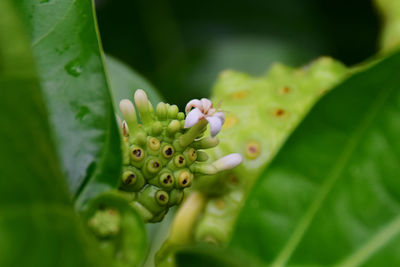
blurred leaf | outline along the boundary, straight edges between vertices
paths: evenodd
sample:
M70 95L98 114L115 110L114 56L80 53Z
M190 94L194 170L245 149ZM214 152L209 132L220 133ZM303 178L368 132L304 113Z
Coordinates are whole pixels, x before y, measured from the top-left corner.
M23 14L32 34L32 45L43 90L50 117L51 124L55 134L56 143L64 172L72 194L79 194L85 183L91 183L82 193L79 200L79 204L97 193L116 186L121 165L119 138L103 63L102 52L99 45L94 15L91 1L85 0L72 1L68 0L25 0L19 1L15 0Z
M203 246L205 245L189 248L185 248L177 251L175 258L176 264L177 267L181 266L184 267L189 266L194 267L198 266L200 267L204 266L213 267L239 267L248 266L255 267L259 265L249 259L240 257L237 252L228 251L224 249L213 246Z
M133 94L136 89L142 89L146 92L149 99L153 105L155 105L162 101L162 98L156 89L150 83L124 63L115 58L111 56L106 56L106 62L108 74L110 80L111 90L113 97L115 110L120 110L118 108L120 100L125 99L133 99Z
M23 28L9 0L1 0L0 5L0 121L0 166L0 266L14 267L33 266L49 267L54 266L109 266L107 258L102 257L87 235L74 213L66 185L61 173L50 133L47 116L35 71L28 40L24 34Z
M289 42L270 38L263 38L249 37L244 35L227 38L219 38L203 45L204 47L203 51L193 51L185 65L179 66L177 61L171 61L159 74L158 82L163 84L164 89L169 87L174 89L164 93L166 96L173 99L182 105L186 104L191 98L209 97L212 88L219 73L227 69L231 69L257 76L263 75L273 63L279 62L293 66L298 66L319 55L315 52L313 53L301 46L295 46Z
M229 68L259 76L261 71L265 71L271 58L290 65L297 66L317 56L326 55L333 57L348 65L358 63L375 53L379 26L378 17L371 2L363 0L307 1L288 0L278 1L265 1L255 0L241 1L221 0L217 1L211 0L196 2L181 0L168 1L114 0L98 0L96 3L102 40L106 52L120 58L146 77L158 88L164 97L182 107L192 98L207 97L219 71Z
M383 22L383 27L381 31L381 35L380 40L381 49L385 52L387 52L394 49L400 45L400 1L396 0L374 0L375 4L377 8L381 14Z
M399 182L400 134L400 53L396 53L368 69L354 75L339 86L320 101L286 143L271 165L265 171L251 193L240 215L230 246L273 266L294 265L333 266L396 266L400 264L399 248L400 242L400 186Z
M119 192L105 192L94 199L89 204L89 208L85 215L86 221L90 221L98 212L110 211L111 215L118 216L119 220L118 233L116 236L104 238L99 238L100 247L103 249L103 252L113 258L115 266L121 267L126 266L140 266L147 254L148 248L148 244L144 221L136 211ZM101 226L107 225L107 221L103 221Z
M197 240L212 239L219 243L225 243L229 241L234 224L245 200L245 197L265 167L274 157L288 136L301 121L316 101L324 94L344 78L347 73L347 68L340 63L330 58L323 57L301 68L296 69L280 64L273 65L265 76L257 77L232 71L226 71L222 73L214 89L212 100L216 103L221 103L221 109L226 111L226 121L222 130L219 134L220 143L211 153L213 160L231 153L241 153L243 157L243 163L231 171L222 173L213 177L206 177L195 181L195 188L211 196L204 213L197 226L195 236Z

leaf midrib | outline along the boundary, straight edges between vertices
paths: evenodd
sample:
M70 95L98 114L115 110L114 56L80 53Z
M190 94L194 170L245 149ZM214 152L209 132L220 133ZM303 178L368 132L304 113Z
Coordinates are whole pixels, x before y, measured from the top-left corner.
M381 107L382 107L395 87L394 86L380 91L382 92L371 105L369 110L364 118L352 134L335 164L333 164L334 167L325 180L318 193L304 215L300 220L292 234L278 255L270 266L273 267L280 267L285 265L293 253L296 249L302 238L308 229L314 217L319 210L327 196L340 177L341 174L358 144L363 134L370 126Z

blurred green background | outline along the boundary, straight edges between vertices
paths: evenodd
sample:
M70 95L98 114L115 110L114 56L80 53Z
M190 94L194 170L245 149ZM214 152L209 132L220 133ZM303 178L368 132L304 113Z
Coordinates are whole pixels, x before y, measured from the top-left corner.
M149 80L158 88L168 101L177 102L182 106L190 99L207 96L220 71L228 68L246 72L255 75L260 75L266 72L271 63L278 61L294 66L299 66L321 55L328 55L340 60L347 65L353 65L371 56L377 51L379 22L379 17L371 1L361 0L305 0L301 1L293 0L272 1L250 0L246 1L210 0L201 1L161 0L148 1L140 0L97 0L96 5L99 27L105 52L124 61Z

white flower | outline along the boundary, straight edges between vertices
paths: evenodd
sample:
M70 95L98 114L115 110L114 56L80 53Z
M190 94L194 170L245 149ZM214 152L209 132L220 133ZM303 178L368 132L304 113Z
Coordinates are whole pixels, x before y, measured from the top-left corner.
M220 159L216 161L212 164L218 171L229 170L227 169L232 169L241 163L243 159L241 155L237 153L233 153L228 155L227 155Z
M203 98L201 100L195 99L190 101L186 106L185 110L187 114L184 127L189 128L193 126L202 119L206 119L210 125L210 132L212 137L216 136L221 129L225 121L225 116L223 112L217 111L217 109L213 108L212 102L209 99Z

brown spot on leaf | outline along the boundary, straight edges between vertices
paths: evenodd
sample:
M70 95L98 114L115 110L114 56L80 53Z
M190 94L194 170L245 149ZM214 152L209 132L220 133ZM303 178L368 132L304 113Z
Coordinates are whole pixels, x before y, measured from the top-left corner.
M261 151L261 146L259 142L255 141L250 141L246 144L245 151L245 156L250 159L255 159L260 155Z
M291 93L289 92L291 91L290 87L286 86L285 86L280 89L280 93L285 94Z
M281 117L286 114L285 110L281 108L279 108L274 111L274 116L277 117Z
M225 201L221 199L219 200L217 200L216 203L216 207L221 210L225 208Z
M240 92L233 93L231 96L232 99L243 99L250 93L247 91L238 91Z

